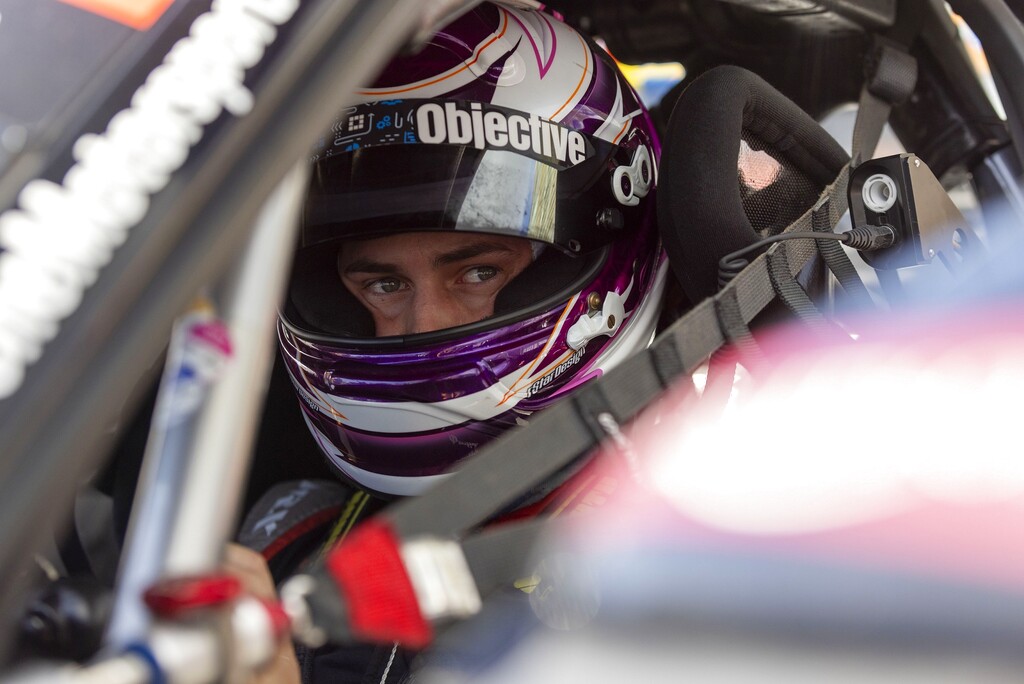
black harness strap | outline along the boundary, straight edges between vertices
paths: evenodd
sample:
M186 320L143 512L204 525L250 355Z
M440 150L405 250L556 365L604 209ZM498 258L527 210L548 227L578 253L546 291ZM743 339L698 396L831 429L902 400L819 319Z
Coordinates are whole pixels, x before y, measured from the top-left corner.
M594 391L586 393L579 393L571 399L575 404L577 411L589 428L595 439L595 443L599 442L607 436L607 431L599 419L602 414L609 415L616 423L621 419L615 413L602 387L595 387Z
M753 336L742 314L735 290L730 289L725 291L714 299L717 322L727 340L736 351L741 362L754 373L765 367L767 360Z
M879 38L865 58L866 77L861 93L852 139L853 167L873 157L893 105L904 102L912 93L916 85L918 69L916 59L895 45Z
M667 387L676 378L685 373L686 365L676 345L670 343L653 345L650 351L653 368L661 384Z
M845 292L854 302L856 308L870 309L874 307L875 303L848 256L838 242L833 240L815 240L818 250L828 267L836 277ZM812 210L812 229L816 232L831 232L835 224L832 220L832 198L824 197Z
M510 522L478 532L466 538L462 543L462 549L480 594L485 595L532 573L534 569L529 566L537 540L546 528L546 520L536 518L523 521Z
M916 34L918 25L916 17L902 17L893 34L894 40L876 38L875 44L865 57L865 80L862 88L852 141L852 160L850 166L854 168L873 156L893 105L904 102L913 92L916 85L918 70L916 59L900 46ZM857 308L871 308L876 305L852 263L840 245L832 241L818 240L818 248L827 265ZM831 231L835 223L828 217L816 215L812 226L814 231ZM821 201L829 202L827 197Z
M774 290L776 294L796 317L817 332L822 331L827 325L825 318L814 304L807 293L792 274L789 266L788 251L785 247L785 243L778 243L767 251L768 274Z
M915 90L918 71L916 59L899 46L899 42L908 42L918 29L916 21L910 20L900 23L897 33L903 34L894 42L876 37L876 43L865 59L866 78L862 90L852 138L852 169L873 156L893 105L904 102ZM819 241L823 256L827 249L831 254L832 261L825 259L847 293L854 295L860 306L866 306L867 291L852 265L842 264L836 254L840 252L848 264L849 260L838 245L824 245ZM880 284L890 304L898 303L901 297L900 282L895 272L878 271Z
M424 535L458 537L505 509L523 494L532 490L573 462L598 442L589 419L581 415L574 402L563 401L534 416L527 427L508 432L469 459L462 468L418 497L411 497L397 502L384 512L396 534L402 538ZM584 386L576 397L583 394L596 393L590 386Z
M727 342L718 324L714 297L709 297L696 306L662 333L650 348L643 353L655 359L662 358L654 350L664 346L674 347L674 355L677 360L676 366L682 365L682 372L677 375L669 375L669 368L664 368L659 371L659 375L664 375L666 387L680 375L691 373L710 356L712 352L722 347ZM682 330L685 325L686 331L685 335Z

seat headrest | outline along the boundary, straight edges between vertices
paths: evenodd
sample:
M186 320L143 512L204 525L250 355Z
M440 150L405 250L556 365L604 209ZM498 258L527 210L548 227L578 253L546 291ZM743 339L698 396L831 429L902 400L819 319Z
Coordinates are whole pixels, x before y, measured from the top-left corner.
M718 290L718 263L722 256L779 232L812 207L825 187L834 181L849 158L839 143L803 110L755 74L735 66L719 66L699 76L682 92L670 116L662 151L657 209L660 229L673 271L691 301L699 302Z

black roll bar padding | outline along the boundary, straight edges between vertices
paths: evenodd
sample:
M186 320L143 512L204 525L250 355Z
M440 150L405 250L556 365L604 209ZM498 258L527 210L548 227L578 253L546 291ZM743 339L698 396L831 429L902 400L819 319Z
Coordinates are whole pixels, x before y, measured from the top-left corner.
M1024 161L1024 114L1024 90L1019 85L1020 74L1024 72L1024 24L1004 0L949 0L950 7L963 18L981 42L988 62L991 66L998 92L1007 116L1007 121L1013 144L1019 158ZM1021 13L1020 3L1015 1L1016 12Z
M682 93L673 110L663 145L660 176L662 181L657 197L658 223L673 272L691 301L698 302L718 291L718 262L723 256L758 241L763 236L758 234L745 210L737 173L737 165L745 131L755 134L769 149L822 189L834 180L849 158L843 148L803 110L760 77L743 68L729 65L716 67L698 76ZM798 214L810 207L798 207Z

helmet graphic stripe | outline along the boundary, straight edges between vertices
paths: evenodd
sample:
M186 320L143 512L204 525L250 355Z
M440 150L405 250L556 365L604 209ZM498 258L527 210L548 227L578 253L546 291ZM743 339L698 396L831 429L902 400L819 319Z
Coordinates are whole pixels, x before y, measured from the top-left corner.
M541 48L534 39L533 33L525 23L517 16L512 17L522 29L528 40L533 48L537 61L540 78L543 79L547 72L550 68L557 50L557 37L554 28L548 20L546 16L539 13L535 15L546 27L550 35L552 43L545 62L541 54ZM504 10L503 12L507 18L509 13Z
M579 80L575 88L562 105L547 118L554 120L568 106L573 102L583 85L587 75L590 71L590 52L587 45L582 36L578 36L583 48L584 58L584 63Z
M621 128L612 141L617 143L623 134L627 129L631 121L627 120L628 121L624 122Z
M520 383L530 376L537 364L549 351L554 342L558 339L559 334L568 314L574 306L578 298L577 294L567 304L547 340L543 348L511 386L509 390L498 405L502 405L520 389Z
M459 67L448 73L425 82L418 83L407 87L392 89L373 89L357 91L360 95L373 96L386 96L406 93L434 85L449 79L472 67L489 46L503 37L508 27L508 12L503 10L503 23L499 32L477 48L472 59L464 63Z

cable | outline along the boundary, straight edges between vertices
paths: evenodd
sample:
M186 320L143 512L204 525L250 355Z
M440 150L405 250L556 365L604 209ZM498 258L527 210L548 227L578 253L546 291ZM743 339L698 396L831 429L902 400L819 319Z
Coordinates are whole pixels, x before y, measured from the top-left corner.
M889 248L897 243L897 235L892 225L884 224L879 226L867 225L857 227L844 233L810 232L804 231L784 233L763 239L728 254L719 260L719 288L724 287L744 269L750 264L745 255L774 243L794 239L826 239L835 240L859 251L868 251Z

